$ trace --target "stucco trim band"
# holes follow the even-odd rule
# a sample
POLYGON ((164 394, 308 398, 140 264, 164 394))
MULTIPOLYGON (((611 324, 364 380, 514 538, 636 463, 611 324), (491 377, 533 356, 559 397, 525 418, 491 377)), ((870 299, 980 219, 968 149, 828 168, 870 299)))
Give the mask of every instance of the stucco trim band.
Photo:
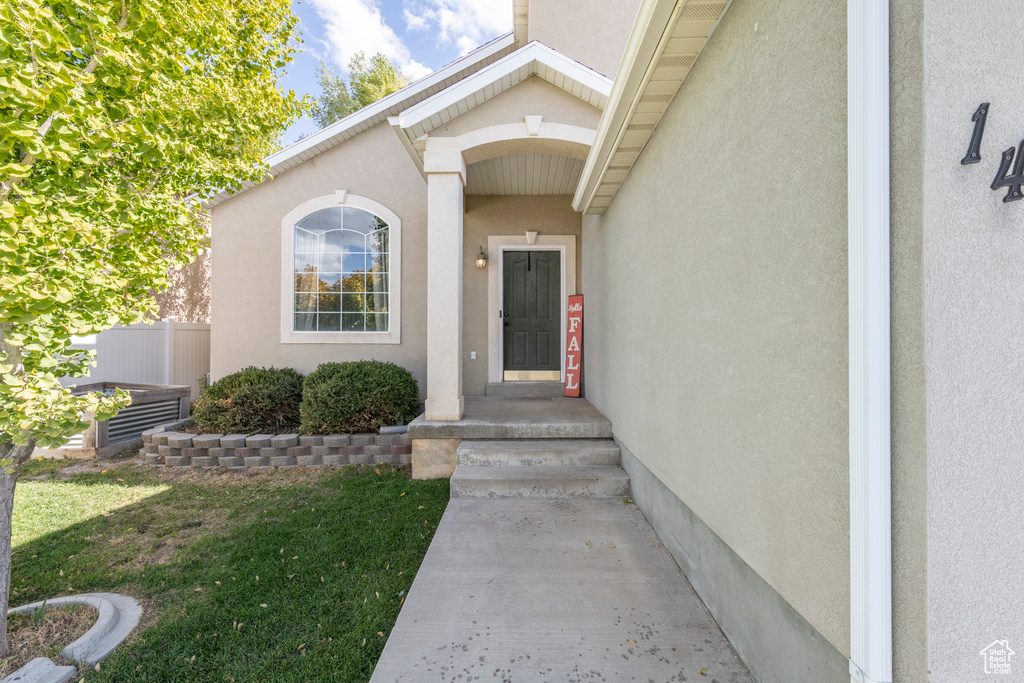
POLYGON ((752 568, 745 562, 623 444, 615 439, 621 449, 622 466, 629 475, 632 497, 680 567, 756 680, 762 683, 841 683, 849 679, 847 659, 752 568))

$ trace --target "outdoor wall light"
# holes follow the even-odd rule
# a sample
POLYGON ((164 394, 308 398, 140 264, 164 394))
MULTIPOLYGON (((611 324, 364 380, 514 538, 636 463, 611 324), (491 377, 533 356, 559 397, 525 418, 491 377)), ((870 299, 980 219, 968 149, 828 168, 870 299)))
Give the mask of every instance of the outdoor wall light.
POLYGON ((476 267, 479 269, 483 269, 486 268, 487 262, 487 257, 483 250, 481 245, 480 251, 475 260, 476 267))

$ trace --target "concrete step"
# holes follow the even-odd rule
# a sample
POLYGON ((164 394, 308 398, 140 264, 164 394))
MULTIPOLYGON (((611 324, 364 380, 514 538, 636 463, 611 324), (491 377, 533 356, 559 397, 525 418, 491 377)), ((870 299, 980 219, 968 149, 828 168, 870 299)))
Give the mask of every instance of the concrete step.
POLYGON ((586 497, 597 498, 613 498, 628 495, 629 477, 619 466, 550 466, 536 465, 507 467, 458 465, 450 481, 451 498, 485 497, 490 498, 520 497, 549 498, 586 497))
POLYGON ((618 466, 621 462, 621 450, 614 441, 592 439, 542 439, 538 440, 517 440, 463 441, 457 451, 457 463, 461 465, 484 466, 571 466, 578 465, 601 466, 618 466))
POLYGON ((562 381, 518 381, 510 382, 488 383, 485 392, 486 397, 559 397, 564 396, 565 386, 562 381))

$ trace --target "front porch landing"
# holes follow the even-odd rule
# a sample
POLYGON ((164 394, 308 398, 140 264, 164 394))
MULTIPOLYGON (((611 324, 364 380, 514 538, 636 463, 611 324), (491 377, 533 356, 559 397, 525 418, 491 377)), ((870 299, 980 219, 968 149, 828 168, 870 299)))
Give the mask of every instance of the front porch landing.
POLYGON ((542 439, 612 439, 612 426, 610 421, 585 399, 560 397, 532 398, 465 396, 465 416, 459 420, 427 421, 422 415, 411 422, 408 429, 412 444, 412 465, 414 478, 421 479, 451 477, 456 465, 456 451, 463 440, 542 439))

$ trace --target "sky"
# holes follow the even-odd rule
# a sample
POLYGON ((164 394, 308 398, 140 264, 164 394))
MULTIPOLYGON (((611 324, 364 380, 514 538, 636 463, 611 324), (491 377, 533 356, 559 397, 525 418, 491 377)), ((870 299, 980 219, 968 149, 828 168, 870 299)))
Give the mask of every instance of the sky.
MULTIPOLYGON (((433 72, 492 39, 512 30, 512 0, 300 0, 292 0, 292 11, 299 17, 303 43, 280 81, 282 88, 315 97, 321 93, 314 70, 322 59, 338 75, 348 76, 347 65, 354 54, 362 50, 368 58, 379 51, 391 58, 406 75, 416 79, 433 72)), ((286 146, 317 130, 317 124, 307 117, 293 125, 283 136, 282 141, 286 146)))

